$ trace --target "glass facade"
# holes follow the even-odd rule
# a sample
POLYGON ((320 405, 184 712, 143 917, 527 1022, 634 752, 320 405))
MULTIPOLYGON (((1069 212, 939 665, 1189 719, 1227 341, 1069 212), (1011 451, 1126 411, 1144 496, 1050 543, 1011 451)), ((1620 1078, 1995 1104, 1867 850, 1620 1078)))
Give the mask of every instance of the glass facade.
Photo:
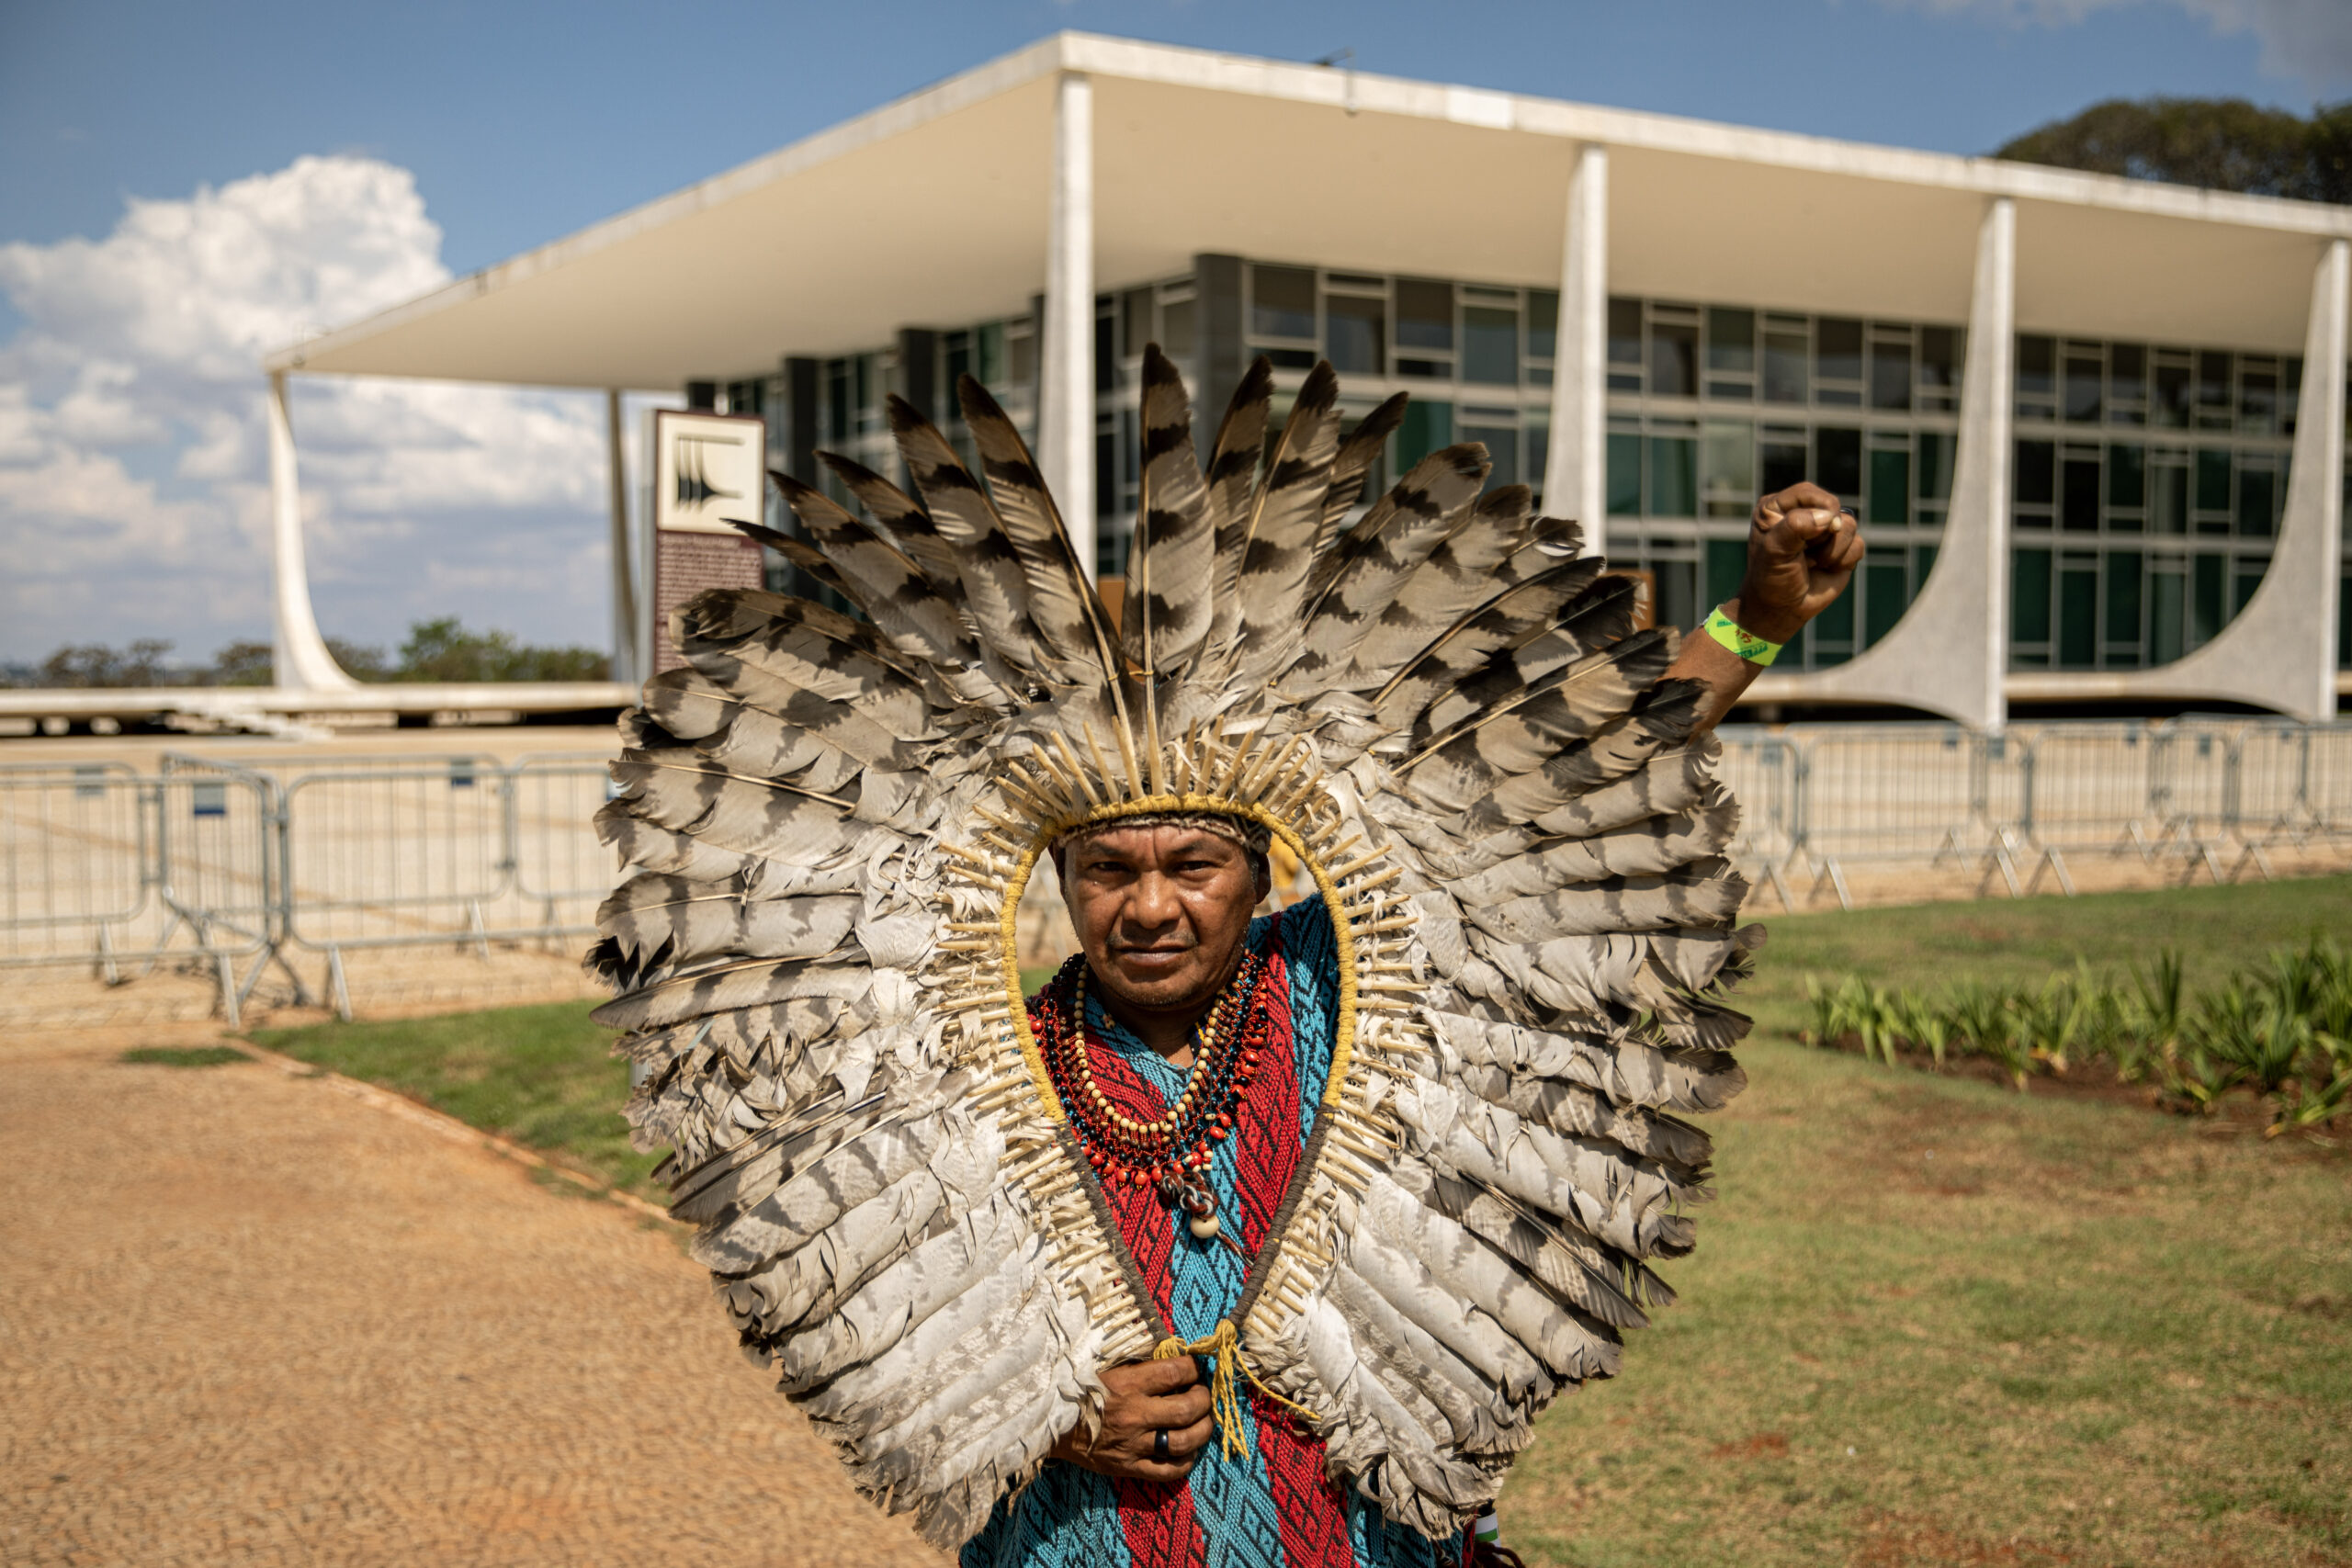
POLYGON ((2134 670, 2176 660, 2214 637, 2252 596, 2267 568, 2283 509, 2301 360, 2166 345, 2089 341, 2026 334, 2018 338, 2013 496, 2012 668, 2134 670))
MULTIPOLYGON (((1933 570, 1954 481, 1965 329, 1958 324, 1785 312, 1742 305, 1617 297, 1607 301, 1605 526, 1612 559, 1654 574, 1660 622, 1688 626, 1737 587, 1754 497, 1809 479, 1855 508, 1868 525, 1869 548, 1853 590, 1783 652, 1780 668, 1802 671, 1841 664, 1889 633, 1933 570)), ((2010 666, 2019 670, 2131 670, 2175 660, 2218 634, 2260 586, 2281 521, 2302 369, 2298 357, 2020 333, 2016 344, 2010 666)), ((1332 360, 1348 425, 1398 390, 1414 400, 1374 486, 1382 487, 1429 452, 1462 440, 1486 444, 1497 483, 1544 483, 1560 302, 1555 290, 1218 258, 1228 265, 1223 316, 1212 302, 1206 269, 1096 298, 1096 547, 1102 575, 1124 573, 1136 511, 1139 452, 1135 398, 1145 344, 1159 341, 1196 389, 1200 428, 1212 431, 1227 389, 1204 386, 1222 319, 1229 366, 1263 353, 1276 367, 1276 420, 1316 360, 1332 360)), ((1030 316, 903 335, 896 347, 814 362, 815 443, 900 479, 882 407, 888 390, 914 398, 978 468, 951 389, 965 372, 987 384, 1026 434, 1035 430, 1038 333, 1030 316)), ((747 412, 784 402, 783 382, 730 384, 728 399, 747 412)), ((2352 564, 2346 564, 2338 659, 2352 669, 2352 564)), ((2352 466, 2346 468, 2347 563, 2352 563, 2352 466)), ((845 502, 839 481, 822 472, 814 480, 845 502)))
POLYGON ((1853 589, 1784 650, 1775 668, 1806 671, 1841 663, 1888 633, 1920 588, 1934 562, 1952 485, 1964 333, 1958 326, 1806 314, 1619 297, 1608 301, 1606 525, 1611 558, 1656 575, 1660 620, 1688 626, 1736 588, 1744 570, 1748 523, 1755 497, 1809 479, 1833 492, 1867 522, 1870 544, 1853 589))

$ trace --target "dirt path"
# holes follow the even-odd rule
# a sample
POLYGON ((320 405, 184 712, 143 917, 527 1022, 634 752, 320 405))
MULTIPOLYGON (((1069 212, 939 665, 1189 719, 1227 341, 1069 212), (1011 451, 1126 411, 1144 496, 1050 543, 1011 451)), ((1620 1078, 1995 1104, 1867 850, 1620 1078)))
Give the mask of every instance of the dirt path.
POLYGON ((663 1225, 535 1181, 525 1168, 268 1066, 246 1064, 198 1069, 123 1065, 124 1035, 0 1043, 0 1134, 13 1185, 0 1225, 0 1561, 12 1564, 752 1564, 941 1562, 906 1529, 858 1501, 804 1421, 735 1352, 705 1280, 663 1225))

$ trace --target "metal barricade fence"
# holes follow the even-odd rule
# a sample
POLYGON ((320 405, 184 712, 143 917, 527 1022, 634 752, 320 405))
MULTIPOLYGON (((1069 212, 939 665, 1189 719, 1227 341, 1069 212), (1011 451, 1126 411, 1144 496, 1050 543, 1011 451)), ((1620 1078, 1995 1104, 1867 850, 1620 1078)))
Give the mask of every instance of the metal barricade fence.
POLYGON ((2317 832, 2331 838, 2352 838, 2352 723, 2340 722, 2332 726, 2312 728, 2307 735, 2308 757, 2306 799, 2317 832))
POLYGON ((2072 852, 2136 851, 2146 855, 2162 829, 2150 816, 2159 744, 2154 731, 2143 723, 2045 725, 2009 739, 2026 753, 2028 786, 2012 819, 2020 837, 2037 847, 2072 852))
POLYGON ((590 753, 552 753, 524 758, 510 772, 511 824, 517 896, 541 905, 548 927, 564 932, 592 930, 594 908, 619 882, 613 852, 598 839, 593 823, 595 813, 614 794, 606 756, 590 753))
MULTIPOLYGON (((162 964, 193 964, 213 975, 231 1020, 272 964, 309 994, 288 961, 297 951, 326 955, 328 994, 348 1013, 341 957, 346 950, 446 945, 488 954, 490 944, 582 939, 619 874, 592 820, 611 792, 604 755, 551 752, 507 762, 479 755, 233 760, 170 752, 154 776, 115 763, 0 765, 0 967, 85 964, 109 980, 134 978, 162 964)), ((1990 738, 1947 724, 1724 728, 1719 775, 1743 808, 1730 857, 1794 908, 1789 879, 1801 874, 1851 902, 1845 867, 1862 863, 1963 863, 2031 892, 2048 868, 2071 893, 2066 854, 2171 855, 2221 881, 2308 840, 2352 846, 2352 724, 2313 727, 2245 718, 2195 718, 2157 723, 2047 723, 1990 738)))
POLYGON ((16 966, 86 960, 105 967, 160 946, 165 916, 153 897, 153 804, 150 782, 122 764, 41 764, 0 765, 0 965, 16 966))
POLYGON ((1795 847, 1815 864, 1879 859, 1936 859, 1954 852, 1965 855, 1982 852, 1991 838, 1983 815, 1984 785, 1981 739, 1954 725, 1865 726, 1805 731, 1800 738, 1795 847))

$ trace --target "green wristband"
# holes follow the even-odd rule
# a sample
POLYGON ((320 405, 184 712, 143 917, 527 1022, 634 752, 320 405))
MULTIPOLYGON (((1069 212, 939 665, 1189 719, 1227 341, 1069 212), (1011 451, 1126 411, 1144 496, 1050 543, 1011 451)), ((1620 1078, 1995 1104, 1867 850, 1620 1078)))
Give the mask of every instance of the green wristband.
POLYGON ((1744 660, 1764 667, 1770 666, 1784 646, 1743 630, 1717 606, 1703 624, 1705 632, 1724 647, 1744 660))

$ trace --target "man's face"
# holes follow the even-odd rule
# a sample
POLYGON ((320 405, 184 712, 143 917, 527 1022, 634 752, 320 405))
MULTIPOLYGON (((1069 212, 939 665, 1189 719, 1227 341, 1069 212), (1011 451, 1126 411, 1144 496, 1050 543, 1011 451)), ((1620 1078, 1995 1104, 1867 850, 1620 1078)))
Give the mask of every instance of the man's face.
POLYGON ((1077 935, 1094 976, 1116 998, 1136 1009, 1159 1012, 1207 1005, 1238 962, 1252 910, 1269 889, 1241 846, 1217 834, 1176 825, 1106 829, 1078 840, 1065 853, 1064 891, 1077 935))

